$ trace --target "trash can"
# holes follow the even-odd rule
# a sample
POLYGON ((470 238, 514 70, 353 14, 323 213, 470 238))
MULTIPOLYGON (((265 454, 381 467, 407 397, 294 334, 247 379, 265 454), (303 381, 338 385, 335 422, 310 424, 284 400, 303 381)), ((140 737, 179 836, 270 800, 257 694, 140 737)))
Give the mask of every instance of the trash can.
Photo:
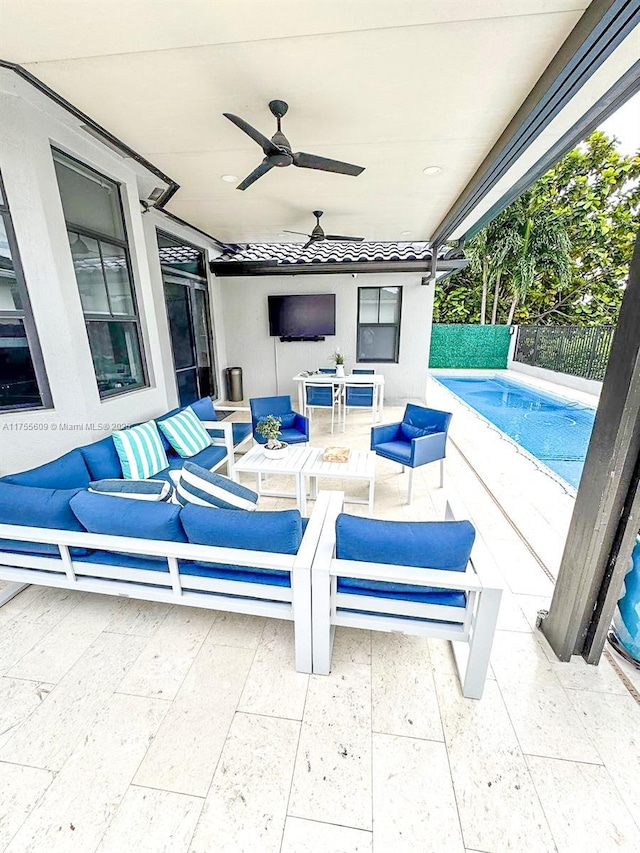
POLYGON ((227 399, 232 402, 238 402, 243 400, 243 385, 242 368, 238 367, 230 367, 225 370, 227 390, 227 399))

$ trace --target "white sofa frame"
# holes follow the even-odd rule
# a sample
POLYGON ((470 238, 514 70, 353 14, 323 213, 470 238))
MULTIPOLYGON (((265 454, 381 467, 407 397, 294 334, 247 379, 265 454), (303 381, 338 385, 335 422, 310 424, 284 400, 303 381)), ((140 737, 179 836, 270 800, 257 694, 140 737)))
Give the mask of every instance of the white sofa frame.
MULTIPOLYGON (((335 522, 343 506, 343 493, 331 492, 329 498, 323 529, 312 567, 312 591, 313 673, 326 675, 330 672, 333 641, 336 626, 426 636, 451 641, 463 696, 480 700, 486 678, 502 593, 501 583, 485 545, 477 532, 469 563, 465 571, 461 572, 335 559, 335 522), (337 592, 337 576, 419 585, 448 590, 461 590, 467 594, 466 608, 387 599, 337 592), (338 612, 338 608, 365 610, 370 613, 338 612), (403 617, 411 616, 433 621, 411 621, 403 617)), ((445 520, 468 518, 463 508, 448 499, 445 520)))
MULTIPOLYGON (((217 421, 202 421, 202 426, 207 430, 221 430, 224 435, 216 437, 211 437, 213 446, 223 446, 226 450, 226 457, 220 460, 211 470, 215 471, 225 463, 227 464, 227 472, 229 477, 235 480, 237 479, 234 468, 235 454, 244 444, 253 442, 253 430, 234 446, 232 421, 227 420, 217 421)), ((250 412, 249 407, 218 406, 214 404, 214 409, 218 411, 229 412, 250 412)))
POLYGON ((320 539, 329 503, 330 492, 319 495, 296 555, 228 548, 21 526, 0 524, 0 579, 10 583, 0 590, 0 607, 30 584, 89 592, 288 620, 294 623, 296 671, 308 673, 312 672, 311 591, 311 568, 320 539), (289 571, 291 578, 291 587, 189 575, 181 572, 177 560, 221 563, 241 567, 252 567, 289 571), (93 563, 70 555, 70 547, 167 558, 169 571, 163 572, 93 563), (56 545, 60 556, 35 556, 2 551, 3 539, 56 545))

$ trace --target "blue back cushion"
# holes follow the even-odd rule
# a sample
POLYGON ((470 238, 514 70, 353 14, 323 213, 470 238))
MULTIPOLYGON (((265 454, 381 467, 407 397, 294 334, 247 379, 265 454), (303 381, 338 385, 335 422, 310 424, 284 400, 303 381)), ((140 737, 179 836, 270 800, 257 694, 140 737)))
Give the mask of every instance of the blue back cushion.
POLYGON ((105 438, 92 444, 84 446, 79 449, 83 457, 92 480, 113 479, 122 479, 122 469, 119 457, 117 453, 113 439, 110 435, 105 438))
POLYGON ((211 397, 204 397, 190 404, 191 409, 201 421, 216 421, 217 417, 213 405, 211 397))
POLYGON ((187 542, 186 537, 180 522, 180 507, 156 502, 146 502, 132 499, 80 492, 70 502, 71 509, 82 525, 90 532, 109 535, 179 542, 187 542))
MULTIPOLYGON (((167 454, 173 453, 175 456, 175 452, 171 447, 170 443, 167 438, 161 430, 159 430, 160 438, 164 449, 167 454)), ((155 418, 156 423, 173 416, 180 412, 182 407, 178 407, 173 409, 159 417, 155 418)))
MULTIPOLYGON (((78 520, 70 508, 70 500, 82 491, 81 489, 49 489, 30 486, 24 486, 0 482, 0 523, 6 524, 85 532, 85 528, 78 520)), ((0 539, 0 550, 16 551, 37 554, 51 554, 59 556, 59 550, 55 545, 24 542, 0 539)), ((71 549, 75 557, 88 552, 84 549, 71 549)))
POLYGON ((475 537, 475 529, 469 521, 422 522, 385 521, 340 514, 336 523, 336 554, 339 559, 439 569, 465 572, 475 537))
POLYGON ((403 422, 422 429, 429 433, 446 431, 452 416, 451 413, 438 410, 430 409, 414 404, 407 404, 403 418, 403 422))
POLYGON ((270 414, 278 416, 292 412, 291 398, 287 395, 276 396, 250 399, 250 408, 254 425, 259 420, 270 414))
POLYGON ((190 543, 296 555, 302 540, 302 520, 298 510, 273 511, 269 512, 251 512, 243 510, 229 510, 187 505, 181 510, 181 521, 190 543))
POLYGON ((3 478, 3 482, 16 485, 39 487, 46 489, 70 489, 87 487, 91 478, 82 454, 79 449, 74 449, 53 461, 21 473, 7 476, 3 478))
POLYGON ((429 430, 413 426, 402 421, 399 428, 399 439, 410 442, 413 439, 431 434, 429 430))

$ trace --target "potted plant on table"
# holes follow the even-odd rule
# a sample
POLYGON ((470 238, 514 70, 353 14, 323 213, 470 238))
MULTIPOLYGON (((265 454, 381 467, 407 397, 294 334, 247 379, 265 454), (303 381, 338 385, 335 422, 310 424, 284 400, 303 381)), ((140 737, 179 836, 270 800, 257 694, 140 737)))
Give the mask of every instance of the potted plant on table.
POLYGON ((336 376, 340 377, 344 377, 345 373, 344 368, 344 354, 342 354, 339 347, 337 347, 331 357, 331 360, 335 363, 336 367, 336 376))
POLYGON ((264 453, 267 458, 276 459, 280 459, 287 455, 288 443, 278 440, 281 433, 281 418, 270 414, 259 420, 256 426, 256 430, 261 436, 267 440, 264 449, 264 453))

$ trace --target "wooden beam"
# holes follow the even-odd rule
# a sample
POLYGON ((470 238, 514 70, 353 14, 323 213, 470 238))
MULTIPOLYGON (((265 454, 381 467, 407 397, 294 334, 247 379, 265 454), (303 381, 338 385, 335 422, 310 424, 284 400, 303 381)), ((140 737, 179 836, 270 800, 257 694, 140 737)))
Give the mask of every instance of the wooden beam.
POLYGON ((574 654, 582 654, 589 663, 598 662, 638 529, 638 501, 637 496, 640 446, 640 235, 637 240, 594 425, 549 615, 542 622, 542 631, 560 660, 567 661, 574 654))

